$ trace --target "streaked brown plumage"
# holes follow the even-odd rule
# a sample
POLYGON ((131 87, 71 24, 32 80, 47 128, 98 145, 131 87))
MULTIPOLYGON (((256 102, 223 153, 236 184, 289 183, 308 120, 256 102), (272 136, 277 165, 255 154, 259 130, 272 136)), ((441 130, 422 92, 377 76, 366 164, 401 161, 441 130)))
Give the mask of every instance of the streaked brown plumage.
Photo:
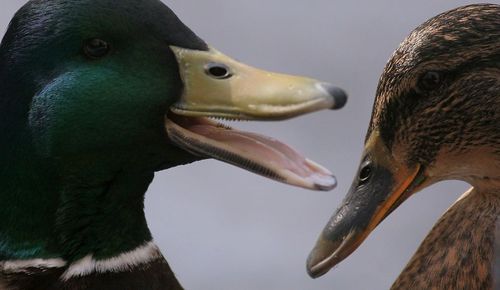
POLYGON ((491 196, 496 193, 472 190, 466 193, 464 197, 458 201, 444 214, 425 239, 415 254, 393 285, 391 289, 432 289, 438 287, 437 289, 495 289, 492 284, 494 276, 493 270, 495 245, 495 229, 500 207, 500 200, 498 196, 491 196))
POLYGON ((374 228, 413 193, 440 180, 460 179, 474 186, 441 217, 390 289, 500 289, 500 231, 500 5, 484 4, 465 6, 436 16, 414 30, 392 56, 381 77, 359 172, 343 204, 326 227, 308 260, 308 269, 312 276, 322 275, 353 252, 374 228))

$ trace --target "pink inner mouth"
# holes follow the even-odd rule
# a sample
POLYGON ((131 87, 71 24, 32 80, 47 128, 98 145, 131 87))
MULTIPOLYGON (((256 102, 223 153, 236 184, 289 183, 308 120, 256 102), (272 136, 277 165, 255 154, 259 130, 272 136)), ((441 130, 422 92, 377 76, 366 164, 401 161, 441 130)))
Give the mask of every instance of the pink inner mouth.
POLYGON ((186 117, 170 114, 166 120, 166 129, 171 141, 180 147, 194 154, 205 157, 209 157, 223 161, 264 176, 286 183, 306 188, 318 190, 332 190, 336 185, 336 180, 330 171, 308 159, 289 146, 273 138, 254 133, 239 131, 228 127, 205 118, 197 117, 186 117))

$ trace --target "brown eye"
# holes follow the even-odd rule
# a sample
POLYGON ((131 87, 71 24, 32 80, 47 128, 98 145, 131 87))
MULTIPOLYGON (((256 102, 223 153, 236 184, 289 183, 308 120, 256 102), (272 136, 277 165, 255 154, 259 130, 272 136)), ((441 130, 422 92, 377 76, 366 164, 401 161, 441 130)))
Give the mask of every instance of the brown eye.
POLYGON ((422 75, 418 83, 418 87, 422 90, 429 91, 434 90, 440 87, 443 81, 443 77, 442 73, 435 71, 428 71, 422 75))
POLYGON ((94 38, 87 40, 84 44, 83 51, 86 56, 91 59, 97 59, 101 58, 105 56, 109 53, 110 49, 110 45, 105 41, 101 39, 95 38, 94 38))
POLYGON ((367 164, 360 170, 359 175, 359 180, 361 184, 367 182, 370 178, 372 174, 372 169, 371 164, 367 164))
POLYGON ((206 74, 214 78, 219 79, 227 79, 233 76, 232 75, 232 74, 229 68, 229 67, 224 64, 220 63, 211 63, 206 66, 205 70, 206 74))

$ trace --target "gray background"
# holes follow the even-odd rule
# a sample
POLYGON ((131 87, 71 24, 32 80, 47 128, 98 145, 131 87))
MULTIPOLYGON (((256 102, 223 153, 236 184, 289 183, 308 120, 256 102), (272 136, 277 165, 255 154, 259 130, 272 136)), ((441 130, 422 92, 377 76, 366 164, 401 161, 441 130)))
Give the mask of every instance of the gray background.
MULTIPOLYGON (((147 194, 147 217, 156 241, 185 288, 195 290, 242 290, 387 289, 398 275, 425 235, 441 214, 468 186, 460 182, 444 182, 423 191, 406 202, 381 225, 354 254, 325 276, 316 280, 309 279, 305 271, 305 260, 319 233, 347 191, 357 167, 379 77, 384 65, 396 47, 411 30, 427 19, 443 11, 472 2, 468 1, 413 1, 251 0, 165 0, 179 17, 201 37, 218 49, 246 63, 270 70, 305 75, 332 82, 346 89, 351 94, 347 108, 340 111, 326 111, 284 122, 231 124, 237 127, 262 133, 282 140, 334 171, 340 184, 333 192, 313 192, 277 183, 214 160, 200 162, 159 173, 147 194)), ((4 31, 13 13, 26 1, 2 0, 0 7, 0 31, 4 31)))

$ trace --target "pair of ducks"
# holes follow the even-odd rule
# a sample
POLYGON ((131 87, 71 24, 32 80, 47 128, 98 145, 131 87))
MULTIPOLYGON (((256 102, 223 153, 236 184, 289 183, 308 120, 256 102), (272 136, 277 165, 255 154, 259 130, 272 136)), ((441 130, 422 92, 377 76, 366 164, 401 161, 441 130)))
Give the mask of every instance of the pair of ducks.
MULTIPOLYGON (((151 237, 143 212, 144 194, 156 171, 206 158, 216 158, 276 180, 311 189, 330 190, 337 184, 330 172, 278 141, 264 136, 235 130, 212 121, 206 117, 263 120, 284 119, 325 108, 340 109, 348 98, 341 89, 312 79, 269 73, 238 63, 210 47, 192 32, 162 2, 151 0, 74 0, 31 0, 15 15, 0 48, 0 179, 2 186, 0 197, 0 289, 182 289, 151 237)), ((438 222, 394 285, 392 289, 492 289, 498 286, 499 268, 500 151, 500 5, 471 5, 443 13, 420 26, 404 41, 388 63, 381 78, 359 172, 343 204, 326 227, 308 260, 308 271, 314 278, 325 273, 355 250, 375 227, 413 193, 437 181, 453 178, 464 179, 475 186, 452 206, 438 222)))

